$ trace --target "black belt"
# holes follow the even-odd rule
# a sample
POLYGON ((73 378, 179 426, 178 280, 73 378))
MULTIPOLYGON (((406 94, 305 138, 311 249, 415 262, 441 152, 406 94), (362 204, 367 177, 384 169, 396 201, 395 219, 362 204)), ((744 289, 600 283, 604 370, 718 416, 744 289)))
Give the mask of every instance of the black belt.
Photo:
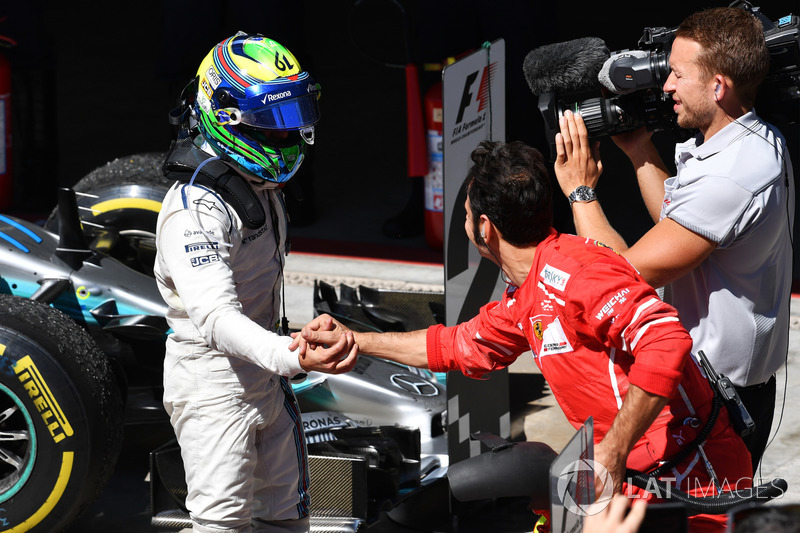
POLYGON ((737 391, 741 392, 745 391, 747 392, 756 391, 769 385, 773 381, 775 380, 775 375, 772 375, 768 380, 762 383, 754 385, 742 387, 738 386, 734 386, 737 391))

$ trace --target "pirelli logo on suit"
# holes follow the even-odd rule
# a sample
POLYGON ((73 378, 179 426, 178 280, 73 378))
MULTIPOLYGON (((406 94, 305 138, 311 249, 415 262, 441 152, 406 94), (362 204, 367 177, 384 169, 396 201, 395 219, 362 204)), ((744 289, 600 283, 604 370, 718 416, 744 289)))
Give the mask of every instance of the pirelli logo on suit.
POLYGON ((222 259, 220 257, 215 251, 219 249, 219 242, 195 242, 184 246, 185 253, 190 254, 206 251, 210 251, 215 252, 205 255, 190 257, 190 263, 192 267, 198 267, 218 262, 222 259))
POLYGON ((206 250, 219 250, 219 243, 215 242, 199 242, 185 245, 185 253, 191 253, 206 250))

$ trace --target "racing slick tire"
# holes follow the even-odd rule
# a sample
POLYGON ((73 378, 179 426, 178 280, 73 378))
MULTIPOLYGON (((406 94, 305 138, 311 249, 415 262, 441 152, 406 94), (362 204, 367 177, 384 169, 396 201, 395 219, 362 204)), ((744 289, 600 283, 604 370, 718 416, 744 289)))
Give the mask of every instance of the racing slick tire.
POLYGON ((97 346, 87 332, 60 311, 41 303, 3 293, 0 297, 0 531, 52 533, 63 530, 93 502, 113 472, 121 449, 123 432, 123 407, 120 393, 106 356, 97 346))
MULTIPOLYGON (((155 228, 162 201, 172 182, 164 177, 161 169, 167 153, 154 152, 137 154, 118 158, 95 169, 78 181, 72 188, 77 193, 77 201, 84 234, 90 247, 117 259, 133 269, 151 276, 155 255, 155 228)), ((58 206, 51 213, 45 224, 45 229, 58 233, 58 206)))

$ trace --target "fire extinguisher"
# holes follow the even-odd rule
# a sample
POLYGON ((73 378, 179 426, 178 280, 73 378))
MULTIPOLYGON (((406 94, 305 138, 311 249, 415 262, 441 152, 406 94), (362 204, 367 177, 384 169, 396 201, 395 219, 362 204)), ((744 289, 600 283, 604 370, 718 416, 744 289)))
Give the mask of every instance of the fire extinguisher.
MULTIPOLYGON (((11 64, 4 54, 0 53, 0 209, 7 209, 11 204, 13 199, 12 182, 13 175, 12 166, 11 91, 11 64)), ((0 35, 1 44, 16 44, 13 40, 0 35)))
MULTIPOLYGON (((426 242, 431 249, 442 250, 444 238, 443 195, 443 128, 442 113, 443 101, 441 80, 426 90, 422 106, 419 101, 420 97, 417 65, 407 64, 406 69, 408 156, 408 176, 424 176, 424 226, 426 242)), ((441 64, 426 64, 425 68, 431 70, 441 70, 441 64)), ((448 58, 448 64, 455 60, 448 58)))
POLYGON ((425 124, 427 133, 428 170, 424 178, 425 200, 425 235, 428 246, 433 249, 442 250, 444 237, 443 198, 443 133, 442 110, 442 82, 437 82, 427 90, 424 99, 425 124))

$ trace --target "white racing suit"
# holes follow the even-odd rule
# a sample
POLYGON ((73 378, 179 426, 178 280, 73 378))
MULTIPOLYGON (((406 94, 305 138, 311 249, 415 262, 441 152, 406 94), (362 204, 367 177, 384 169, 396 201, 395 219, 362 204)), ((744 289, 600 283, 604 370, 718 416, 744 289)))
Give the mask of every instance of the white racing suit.
POLYGON ((164 369, 164 404, 180 445, 188 488, 187 504, 195 532, 307 531, 309 506, 307 456, 299 409, 287 378, 302 373, 296 352, 289 351, 290 338, 274 333, 279 313, 286 219, 280 192, 276 189, 255 191, 266 213, 266 223, 258 229, 246 228, 236 211, 211 189, 196 184, 176 183, 165 196, 157 225, 157 256, 154 272, 161 293, 169 307, 166 318, 173 331, 167 339, 164 369))

